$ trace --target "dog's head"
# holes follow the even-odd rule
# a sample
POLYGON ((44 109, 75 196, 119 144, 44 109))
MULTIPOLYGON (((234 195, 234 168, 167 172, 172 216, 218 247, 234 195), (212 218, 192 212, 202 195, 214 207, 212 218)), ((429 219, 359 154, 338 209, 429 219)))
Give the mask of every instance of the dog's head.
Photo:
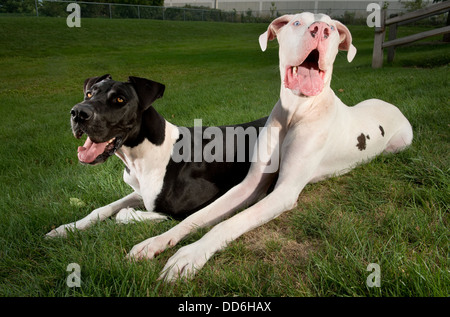
POLYGON ((323 14, 314 14, 305 12, 300 14, 282 16, 276 19, 269 25, 268 30, 259 37, 259 41, 262 51, 266 50, 268 40, 278 39, 279 45, 280 72, 284 87, 290 90, 295 94, 301 96, 316 96, 322 91, 324 87, 330 84, 334 60, 339 50, 348 51, 347 56, 348 62, 352 61, 356 53, 356 49, 352 44, 352 38, 348 29, 341 23, 323 14))
POLYGON ((128 82, 120 82, 112 80, 110 74, 99 77, 87 78, 84 84, 84 100, 73 107, 71 111, 71 125, 74 136, 79 139, 86 133, 87 137, 85 144, 78 148, 78 158, 81 163, 88 164, 97 164, 103 162, 112 155, 128 140, 136 136, 139 132, 143 112, 149 109, 155 100, 163 96, 165 86, 153 81, 136 77, 129 77, 128 82))

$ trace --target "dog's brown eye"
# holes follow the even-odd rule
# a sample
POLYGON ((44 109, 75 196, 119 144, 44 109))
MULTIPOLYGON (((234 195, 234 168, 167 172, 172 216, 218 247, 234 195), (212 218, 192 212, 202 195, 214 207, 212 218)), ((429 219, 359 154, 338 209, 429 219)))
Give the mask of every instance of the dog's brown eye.
POLYGON ((92 93, 91 92, 87 92, 86 95, 87 98, 91 98, 92 97, 92 93))
POLYGON ((119 97, 118 96, 115 100, 115 102, 119 103, 123 103, 124 101, 125 100, 119 97))

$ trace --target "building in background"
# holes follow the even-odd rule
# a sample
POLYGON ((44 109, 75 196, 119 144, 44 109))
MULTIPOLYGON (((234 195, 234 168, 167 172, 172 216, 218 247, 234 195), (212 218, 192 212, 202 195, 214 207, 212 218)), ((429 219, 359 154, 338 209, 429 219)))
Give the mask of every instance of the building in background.
POLYGON ((273 16, 302 11, 307 11, 317 13, 325 13, 334 16, 342 16, 348 12, 354 13, 357 17, 362 16, 367 16, 366 8, 369 3, 378 3, 382 6, 386 4, 388 7, 388 14, 392 13, 396 13, 404 10, 403 4, 396 0, 379 1, 345 0, 328 1, 316 0, 165 0, 164 6, 169 7, 173 6, 180 7, 187 5, 195 7, 206 7, 218 9, 225 11, 252 12, 255 16, 268 15, 273 16))

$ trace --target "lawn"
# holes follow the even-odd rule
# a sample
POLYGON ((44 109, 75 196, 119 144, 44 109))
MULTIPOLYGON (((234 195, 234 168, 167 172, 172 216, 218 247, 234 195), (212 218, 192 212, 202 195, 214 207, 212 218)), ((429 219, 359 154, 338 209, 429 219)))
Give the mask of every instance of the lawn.
MULTIPOLYGON (((449 296, 449 196, 450 136, 449 77, 450 47, 442 44, 423 44, 398 49, 394 63, 377 70, 371 68, 373 29, 363 26, 350 26, 358 52, 354 61, 348 65, 344 52, 338 55, 334 69, 332 87, 344 103, 352 105, 366 99, 376 97, 397 105, 411 122, 415 135, 412 146, 398 155, 381 156, 343 176, 307 186, 300 196, 298 206, 271 222, 241 237, 211 259, 193 280, 164 285, 157 278, 166 261, 179 247, 172 248, 151 261, 131 263, 123 258, 136 243, 165 231, 178 223, 174 220, 118 226, 112 218, 82 232, 74 232, 64 239, 44 239, 44 235, 54 227, 80 219, 96 208, 109 203, 132 191, 122 180, 123 165, 116 156, 100 166, 83 166, 77 162, 76 149, 83 142, 72 137, 69 121, 69 110, 83 98, 82 88, 85 78, 109 73, 117 80, 126 80, 129 75, 145 77, 166 84, 165 96, 155 103, 155 108, 168 120, 175 124, 192 126, 195 118, 201 118, 204 125, 220 125, 249 121, 269 114, 279 95, 278 46, 273 41, 264 53, 259 49, 258 36, 267 29, 267 24, 244 24, 135 20, 81 19, 81 28, 68 28, 64 18, 34 18, 0 17, 0 171, 0 296, 449 296), (81 269, 81 288, 69 288, 66 283, 69 263, 78 263, 81 269), (379 264, 381 274, 381 287, 369 287, 365 281, 371 272, 365 269, 371 263, 379 264)), ((182 241, 180 245, 191 243, 206 233, 207 228, 182 241)), ((399 34, 408 34, 420 28, 402 27, 399 34)))

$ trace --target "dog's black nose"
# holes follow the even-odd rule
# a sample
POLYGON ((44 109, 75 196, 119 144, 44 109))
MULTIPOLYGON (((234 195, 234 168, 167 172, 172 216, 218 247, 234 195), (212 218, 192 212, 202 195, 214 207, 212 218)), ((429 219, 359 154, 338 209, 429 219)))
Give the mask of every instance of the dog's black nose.
POLYGON ((72 118, 75 122, 86 121, 87 121, 92 118, 93 114, 94 114, 93 110, 91 106, 80 104, 73 107, 70 113, 71 113, 72 118))

